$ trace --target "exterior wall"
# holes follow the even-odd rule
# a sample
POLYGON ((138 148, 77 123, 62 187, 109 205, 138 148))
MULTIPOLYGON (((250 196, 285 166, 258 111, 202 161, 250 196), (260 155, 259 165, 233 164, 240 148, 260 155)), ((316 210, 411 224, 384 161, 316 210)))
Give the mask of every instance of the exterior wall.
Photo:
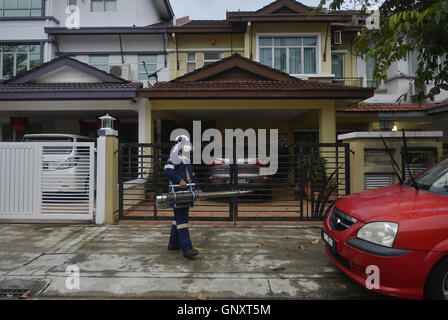
POLYGON ((244 36, 242 35, 236 34, 232 36, 229 34, 199 34, 195 35, 183 34, 176 34, 175 36, 171 35, 169 38, 169 70, 170 80, 174 79, 187 73, 187 57, 188 53, 196 53, 196 64, 197 69, 204 67, 204 52, 222 52, 226 58, 234 53, 244 54, 244 36), (177 51, 176 48, 176 39, 177 41, 177 51))
MULTIPOLYGON (((92 55, 99 52, 109 52, 109 65, 130 65, 131 76, 129 80, 145 82, 139 79, 138 54, 124 54, 124 64, 122 61, 122 57, 120 53, 120 43, 117 35, 109 36, 58 36, 59 48, 60 52, 70 52, 91 53, 92 55)), ((133 52, 141 52, 145 55, 150 55, 152 51, 157 57, 157 70, 162 70, 158 73, 159 81, 167 81, 169 77, 168 62, 168 56, 166 59, 166 68, 165 65, 165 55, 156 53, 163 52, 163 35, 122 35, 123 50, 133 52)), ((82 62, 89 64, 89 55, 83 54, 78 55, 73 55, 73 57, 82 62)))
MULTIPOLYGON (((93 27, 98 26, 102 27, 113 26, 145 26, 156 23, 161 22, 161 19, 153 2, 149 0, 117 0, 117 8, 116 12, 91 12, 91 1, 81 1, 79 0, 77 4, 80 10, 80 21, 82 27, 93 27)), ((60 27, 64 27, 67 16, 66 9, 69 1, 63 0, 53 0, 49 2, 49 9, 48 14, 55 16, 61 23, 60 27)))
MULTIPOLYGON (((350 154, 351 161, 350 165, 351 169, 351 173, 350 177, 351 181, 351 193, 357 193, 365 190, 364 179, 366 173, 378 173, 385 174, 383 173, 393 174, 394 172, 389 160, 387 163, 378 162, 370 163, 365 159, 365 150, 368 149, 384 150, 384 145, 380 139, 374 139, 356 138, 342 141, 350 144, 350 149, 355 152, 350 154)), ((437 149, 440 156, 442 153, 442 144, 438 138, 407 138, 408 148, 417 147, 433 147, 437 149)), ((385 138, 386 142, 393 153, 393 155, 400 167, 402 162, 401 153, 403 142, 402 138, 385 138)), ((396 176, 394 183, 398 183, 398 179, 396 176)))
POLYGON ((344 77, 350 78, 353 77, 357 77, 356 70, 356 57, 352 54, 353 50, 354 33, 342 33, 342 45, 332 45, 331 53, 344 53, 344 77))

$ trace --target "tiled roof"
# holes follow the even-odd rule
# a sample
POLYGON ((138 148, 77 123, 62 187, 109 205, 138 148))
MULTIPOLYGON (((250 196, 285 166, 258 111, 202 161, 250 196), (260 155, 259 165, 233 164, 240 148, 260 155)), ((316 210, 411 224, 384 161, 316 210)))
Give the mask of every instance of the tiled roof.
POLYGON ((97 83, 36 83, 14 84, 0 84, 0 92, 13 92, 17 91, 21 92, 44 91, 74 91, 97 90, 112 90, 119 89, 124 90, 129 89, 133 89, 135 90, 142 87, 142 83, 125 82, 121 83, 99 82, 97 83))
POLYGON ((316 89, 316 90, 332 88, 333 89, 354 89, 351 87, 330 84, 314 81, 305 81, 297 79, 296 81, 268 81, 260 80, 252 81, 248 80, 238 81, 181 81, 161 82, 154 84, 153 88, 158 89, 207 89, 230 90, 279 90, 283 91, 290 90, 311 90, 316 89))
POLYGON ((430 108, 435 106, 435 104, 424 104, 420 105, 416 103, 417 104, 409 104, 387 103, 371 103, 367 104, 361 104, 356 108, 347 109, 344 111, 351 112, 399 112, 420 111, 424 111, 430 108))
POLYGON ((260 67, 267 70, 274 72, 280 75, 288 78, 291 80, 300 80, 293 77, 289 74, 282 71, 265 65, 261 63, 242 56, 238 53, 234 53, 234 54, 230 56, 214 62, 204 66, 182 76, 178 77, 170 82, 182 81, 187 78, 188 78, 192 75, 200 73, 208 69, 210 69, 216 66, 224 63, 230 60, 237 59, 241 60, 260 67))

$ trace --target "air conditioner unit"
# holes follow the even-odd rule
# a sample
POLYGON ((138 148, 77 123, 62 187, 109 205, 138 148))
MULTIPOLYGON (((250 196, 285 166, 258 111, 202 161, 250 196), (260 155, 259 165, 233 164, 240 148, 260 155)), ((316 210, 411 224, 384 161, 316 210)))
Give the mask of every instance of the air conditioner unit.
POLYGON ((121 64, 119 65, 109 65, 109 73, 116 77, 123 78, 121 79, 127 80, 131 80, 130 77, 131 77, 130 70, 130 65, 125 65, 121 64))
POLYGON ((333 32, 333 43, 336 45, 341 45, 342 43, 342 32, 339 30, 333 32))

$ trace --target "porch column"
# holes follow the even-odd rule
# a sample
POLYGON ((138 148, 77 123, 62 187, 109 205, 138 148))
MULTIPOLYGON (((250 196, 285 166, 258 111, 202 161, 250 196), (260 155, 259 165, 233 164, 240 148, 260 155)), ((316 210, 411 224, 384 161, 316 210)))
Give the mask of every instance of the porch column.
POLYGON ((149 99, 141 99, 139 105, 139 143, 154 143, 153 136, 153 130, 154 132, 153 124, 154 120, 153 117, 153 113, 149 99))
POLYGON ((322 107, 319 111, 319 143, 337 143, 336 136, 336 112, 334 102, 332 102, 327 105, 322 107))
POLYGON ((99 137, 97 141, 97 202, 95 223, 99 225, 105 224, 112 225, 117 221, 116 217, 116 213, 118 209, 118 140, 118 132, 110 129, 100 129, 98 132, 99 137))

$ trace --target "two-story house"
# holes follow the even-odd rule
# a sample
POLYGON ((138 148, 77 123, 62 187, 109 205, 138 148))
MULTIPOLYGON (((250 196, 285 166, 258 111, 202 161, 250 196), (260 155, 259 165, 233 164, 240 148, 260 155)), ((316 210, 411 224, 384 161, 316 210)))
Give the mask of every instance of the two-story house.
MULTIPOLYGON (((352 54, 352 42, 363 26, 358 20, 359 11, 321 12, 310 19, 309 15, 313 9, 293 0, 279 0, 255 11, 243 11, 227 12, 226 20, 190 20, 186 18, 179 19, 175 25, 168 25, 170 82, 158 82, 154 87, 142 90, 142 96, 149 98, 153 118, 162 119, 166 127, 191 126, 191 120, 203 120, 204 126, 221 129, 244 128, 279 128, 282 135, 290 141, 323 142, 337 142, 337 130, 352 131, 367 128, 367 124, 362 124, 343 123, 337 128, 336 112, 352 106, 373 96, 373 88, 367 87, 365 78, 357 77, 357 59, 352 54)), ((166 141, 167 136, 162 124, 160 134, 159 140, 166 141)))
POLYGON ((10 1, 0 0, 0 78, 3 82, 0 110, 0 141, 17 141, 25 133, 56 132, 89 135, 94 136, 98 117, 109 111, 119 118, 124 140, 136 141, 138 134, 138 112, 146 102, 138 98, 137 90, 141 83, 146 86, 151 76, 157 71, 157 80, 161 81, 169 79, 166 29, 162 26, 171 22, 174 16, 169 0, 14 0, 10 1), (111 91, 111 95, 96 94, 103 86, 111 91), (24 131, 16 130, 15 122, 26 123, 24 131), (130 86, 134 88, 132 94, 119 93, 130 86), (31 75, 28 70, 38 67, 31 75), (27 96, 27 91, 32 91, 34 95, 27 96))

